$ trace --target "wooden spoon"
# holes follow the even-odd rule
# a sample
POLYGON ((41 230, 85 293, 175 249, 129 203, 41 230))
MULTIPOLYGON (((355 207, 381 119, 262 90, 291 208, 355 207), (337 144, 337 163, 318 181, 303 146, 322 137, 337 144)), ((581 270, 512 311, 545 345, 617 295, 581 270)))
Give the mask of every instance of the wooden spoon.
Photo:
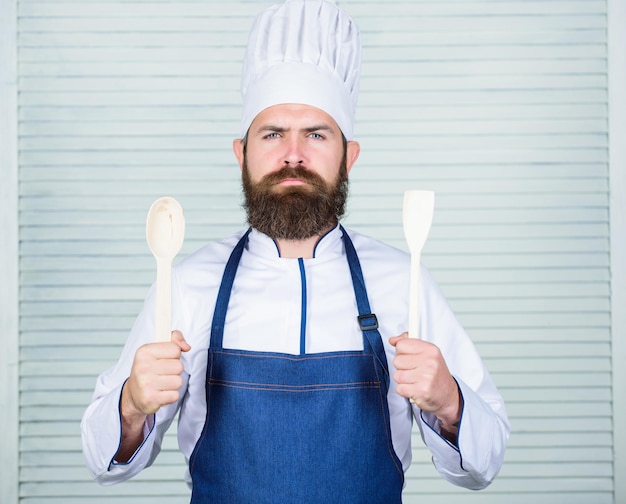
POLYGON ((157 342, 166 342, 171 340, 171 282, 172 261, 180 250, 184 241, 185 224, 183 210, 180 204, 174 199, 170 197, 163 197, 156 200, 151 206, 148 213, 146 225, 146 237, 149 247, 156 259, 157 266, 156 295, 155 338, 157 342))
POLYGON ((430 231, 434 212, 434 191, 409 190, 405 192, 403 206, 403 227, 405 236, 411 256, 409 303, 409 338, 419 338, 419 304, 420 282, 420 265, 421 253, 430 231))

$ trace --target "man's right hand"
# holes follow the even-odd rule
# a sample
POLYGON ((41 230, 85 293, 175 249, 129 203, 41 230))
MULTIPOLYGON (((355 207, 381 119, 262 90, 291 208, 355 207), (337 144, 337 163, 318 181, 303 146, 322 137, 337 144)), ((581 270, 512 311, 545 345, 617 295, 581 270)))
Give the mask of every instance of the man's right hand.
POLYGON ((136 352, 130 375, 123 388, 121 402, 122 441, 115 459, 119 462, 127 462, 143 441, 143 428, 147 416, 156 412, 163 406, 174 403, 178 400, 180 395, 179 390, 183 384, 182 374, 184 369, 181 359, 181 354, 190 350, 190 346, 185 340, 181 332, 173 330, 171 342, 150 343, 140 347, 136 352))
POLYGON ((173 331, 171 342, 151 343, 142 346, 136 352, 130 376, 125 385, 122 395, 122 414, 131 416, 153 414, 163 406, 176 402, 179 398, 179 389, 183 385, 182 374, 184 369, 181 359, 182 352, 187 352, 191 348, 180 331, 173 331))

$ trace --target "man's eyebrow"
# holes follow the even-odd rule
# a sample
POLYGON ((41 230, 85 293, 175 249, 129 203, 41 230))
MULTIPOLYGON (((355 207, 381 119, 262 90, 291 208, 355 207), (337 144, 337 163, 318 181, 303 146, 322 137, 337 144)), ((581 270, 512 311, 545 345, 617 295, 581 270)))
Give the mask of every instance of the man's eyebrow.
MULTIPOLYGON (((305 128, 300 128, 300 131, 305 131, 310 133, 312 131, 331 131, 332 129, 329 124, 320 123, 322 124, 315 124, 312 126, 308 126, 305 128)), ((291 129, 283 126, 277 126, 273 124, 265 124, 259 128, 259 131, 275 131, 279 133, 282 133, 291 129)))
POLYGON ((268 132, 278 132, 280 133, 285 132, 289 130, 289 128, 282 127, 274 125, 269 124, 261 127, 258 130, 259 133, 268 132))
MULTIPOLYGON (((291 130, 291 128, 269 124, 260 127, 257 131, 258 135, 266 132, 279 133, 283 133, 291 130)), ((299 128, 301 132, 310 133, 318 131, 322 131, 333 132, 332 127, 327 124, 322 123, 303 128, 299 128)))
POLYGON ((309 133, 317 131, 327 131, 331 132, 333 131, 329 124, 319 124, 318 125, 314 125, 310 127, 302 128, 301 131, 307 132, 309 133))

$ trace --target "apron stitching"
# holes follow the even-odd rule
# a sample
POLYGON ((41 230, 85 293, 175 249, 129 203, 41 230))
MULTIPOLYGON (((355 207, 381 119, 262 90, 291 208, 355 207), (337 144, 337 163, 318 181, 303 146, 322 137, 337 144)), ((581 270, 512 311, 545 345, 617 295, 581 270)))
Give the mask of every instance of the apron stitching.
POLYGON ((293 385, 278 383, 274 384, 240 381, 210 378, 209 383, 221 385, 229 385, 227 384, 246 386, 253 386, 273 388, 277 387, 292 388, 296 390, 301 389, 315 387, 348 387, 365 385, 370 386, 374 385, 378 387, 380 386, 380 382, 376 381, 365 381, 330 383, 325 382, 307 384, 305 385, 293 385))
MULTIPOLYGON (((387 441, 386 445, 391 459, 393 463, 401 477, 404 483, 404 472, 400 464, 398 464, 399 460, 393 448, 393 441, 391 437, 390 425, 388 423, 388 418, 385 411, 385 402, 386 397, 383 397, 383 390, 386 395, 388 392, 388 388, 385 392, 382 386, 379 390, 379 394, 380 400, 379 404, 382 411, 383 421, 385 425, 385 434, 387 441)), ((374 361, 374 367, 377 377, 380 381, 378 366, 376 366, 374 361)))
POLYGON ((250 352, 243 350, 232 349, 233 351, 224 350, 220 351, 214 351, 215 354, 221 354, 235 356, 242 356, 263 359, 281 359, 290 361, 321 360, 325 360, 331 358, 338 358, 358 356, 369 357, 376 357, 372 354, 365 354, 360 351, 355 351, 339 352, 335 355, 322 353, 318 354, 294 355, 285 354, 277 355, 270 354, 263 352, 250 352))
POLYGON ((299 394, 312 393, 320 391, 343 390, 377 389, 380 389, 380 386, 376 385, 367 386, 351 387, 318 387, 314 389, 306 390, 296 390, 285 388, 269 388, 258 386, 229 385, 221 383, 222 384, 213 382, 212 385, 245 390, 255 390, 271 392, 269 391, 299 394))
MULTIPOLYGON (((197 457, 197 453, 205 438, 207 434, 207 430, 209 423, 210 410, 209 389, 205 386, 205 395, 206 409, 205 422, 200 436, 198 440, 197 440, 190 458, 189 469, 190 476, 194 468, 197 457)), ((213 370, 213 359, 209 357, 208 365, 210 370, 210 376, 212 376, 213 370)))

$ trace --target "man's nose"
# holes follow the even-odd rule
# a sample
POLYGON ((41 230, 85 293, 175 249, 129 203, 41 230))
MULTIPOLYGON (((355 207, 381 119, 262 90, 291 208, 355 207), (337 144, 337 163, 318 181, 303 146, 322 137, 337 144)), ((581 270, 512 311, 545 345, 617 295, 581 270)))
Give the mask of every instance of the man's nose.
POLYGON ((285 165, 296 166, 304 163, 304 151, 301 139, 295 138, 291 138, 286 145, 286 151, 284 155, 284 161, 285 165))

